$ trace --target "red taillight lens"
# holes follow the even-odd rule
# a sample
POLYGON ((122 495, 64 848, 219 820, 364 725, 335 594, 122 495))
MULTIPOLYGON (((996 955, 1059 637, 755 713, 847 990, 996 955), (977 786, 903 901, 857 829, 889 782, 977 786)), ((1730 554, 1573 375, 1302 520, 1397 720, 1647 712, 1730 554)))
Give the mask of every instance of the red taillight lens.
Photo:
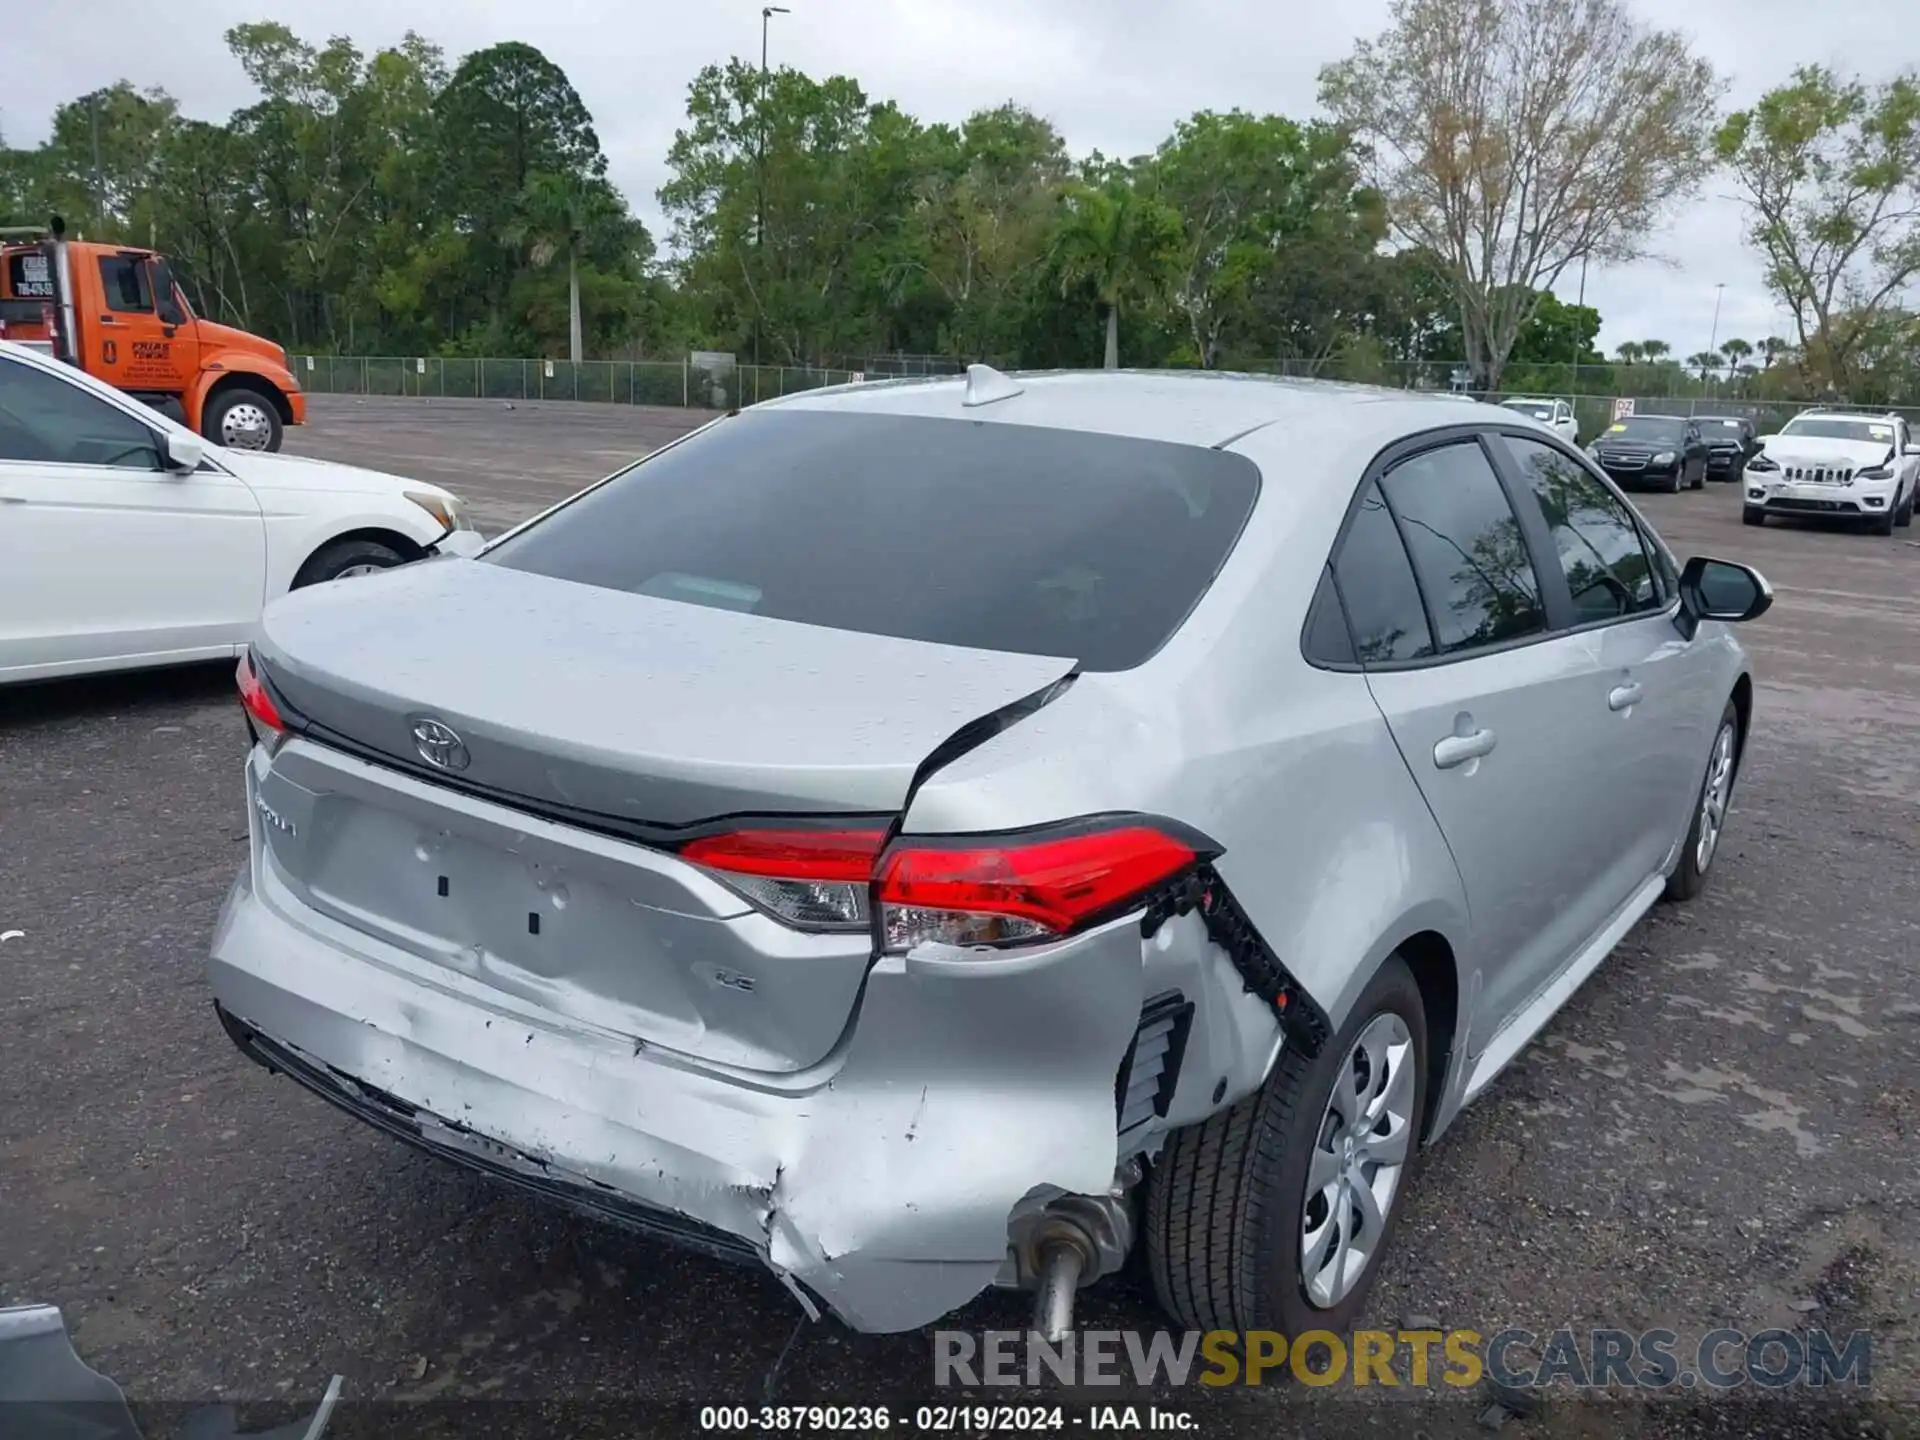
POLYGON ((242 704, 257 740, 271 749, 286 737, 288 728, 268 692, 254 670, 250 653, 243 653, 237 665, 236 680, 242 704))
POLYGON ((1077 834, 968 844, 903 841, 885 856, 878 884, 886 949, 901 952, 927 940, 962 945, 1007 945, 1065 934, 1090 921, 1114 914, 1195 864, 1200 856, 1193 846, 1148 825, 1124 824, 1077 834))
POLYGON ((1001 947, 1051 939, 1122 911, 1215 852, 1198 839, 1183 838, 1135 818, 1087 828, 1025 836, 911 837, 898 840, 882 855, 885 832, 878 830, 747 829, 697 839, 680 848, 680 857, 709 870, 766 912, 800 929, 852 931, 871 924, 869 893, 878 895, 883 949, 896 954, 928 941, 964 947, 1001 947))
POLYGON ((823 930, 863 930, 869 927, 868 893, 875 863, 885 838, 884 830, 748 829, 695 839, 680 849, 681 858, 712 871, 762 909, 799 928, 823 930))

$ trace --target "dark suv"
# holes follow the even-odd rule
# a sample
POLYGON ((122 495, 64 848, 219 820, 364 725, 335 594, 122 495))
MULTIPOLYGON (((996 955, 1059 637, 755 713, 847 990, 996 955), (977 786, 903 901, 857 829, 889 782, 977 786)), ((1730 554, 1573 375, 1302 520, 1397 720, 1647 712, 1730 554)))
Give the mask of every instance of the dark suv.
POLYGON ((1757 437, 1753 422, 1743 417, 1700 417, 1697 424, 1708 447, 1707 478, 1718 481, 1737 481, 1742 478, 1747 463, 1758 450, 1757 437))

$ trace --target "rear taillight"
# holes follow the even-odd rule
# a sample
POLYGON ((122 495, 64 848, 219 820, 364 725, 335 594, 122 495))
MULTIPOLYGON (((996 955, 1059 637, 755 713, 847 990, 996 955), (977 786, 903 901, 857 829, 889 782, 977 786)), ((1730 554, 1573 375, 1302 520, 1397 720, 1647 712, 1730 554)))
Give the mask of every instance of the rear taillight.
POLYGON ((254 670, 250 652, 243 652, 236 669, 236 680, 241 700, 253 738, 271 753, 286 739, 288 728, 266 688, 254 670))
POLYGON ((1119 817, 1014 836, 903 837, 881 852, 884 835, 876 830, 743 830, 696 840, 681 849, 680 856, 709 870, 764 910, 799 929, 852 931, 869 927, 877 904, 881 947, 898 954, 923 943, 999 947, 1051 940, 1124 912, 1217 851, 1201 838, 1139 817, 1119 817))
POLYGON ((694 840, 681 848, 680 857, 714 872, 759 907, 791 925, 808 930, 866 930, 870 924, 868 895, 875 862, 886 837, 884 830, 770 829, 743 829, 694 840))

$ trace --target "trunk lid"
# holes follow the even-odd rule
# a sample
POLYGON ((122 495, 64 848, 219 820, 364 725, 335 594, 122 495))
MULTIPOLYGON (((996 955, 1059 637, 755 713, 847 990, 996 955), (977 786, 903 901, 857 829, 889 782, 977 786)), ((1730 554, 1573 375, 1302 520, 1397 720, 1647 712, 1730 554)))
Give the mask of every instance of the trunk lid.
POLYGON ((774 1073, 802 1069, 828 1055, 852 1015, 872 952, 867 932, 800 933, 761 913, 711 875, 664 850, 696 823, 734 815, 892 816, 902 810, 922 761, 965 725, 1043 689, 1072 670, 1071 660, 963 649, 834 630, 586 586, 476 561, 423 564, 304 590, 268 608, 256 653, 270 685, 307 726, 255 779, 256 840, 272 878, 294 901, 538 1011, 712 1063, 774 1073), (456 736, 466 767, 440 771, 425 759, 414 729, 428 720, 456 736))
POLYGON ((258 649, 277 690, 328 739, 342 739, 390 764, 499 796, 618 822, 645 836, 736 813, 893 813, 901 807, 920 761, 965 724, 1042 689, 1072 670, 1073 660, 977 650, 837 630, 593 587, 481 562, 423 564, 300 591, 267 608, 258 649), (413 727, 428 719, 452 729, 465 751, 465 768, 439 771, 423 757, 413 727))

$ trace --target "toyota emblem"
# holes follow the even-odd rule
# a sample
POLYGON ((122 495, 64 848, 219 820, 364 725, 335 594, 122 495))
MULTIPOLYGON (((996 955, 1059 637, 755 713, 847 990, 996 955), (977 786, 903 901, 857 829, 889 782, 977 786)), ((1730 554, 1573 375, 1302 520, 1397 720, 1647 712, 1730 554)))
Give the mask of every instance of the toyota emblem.
POLYGON ((443 722, 432 718, 422 718, 414 722, 411 729, 417 752, 426 763, 440 770, 457 771, 465 770, 470 762, 470 756, 460 736, 443 722))

